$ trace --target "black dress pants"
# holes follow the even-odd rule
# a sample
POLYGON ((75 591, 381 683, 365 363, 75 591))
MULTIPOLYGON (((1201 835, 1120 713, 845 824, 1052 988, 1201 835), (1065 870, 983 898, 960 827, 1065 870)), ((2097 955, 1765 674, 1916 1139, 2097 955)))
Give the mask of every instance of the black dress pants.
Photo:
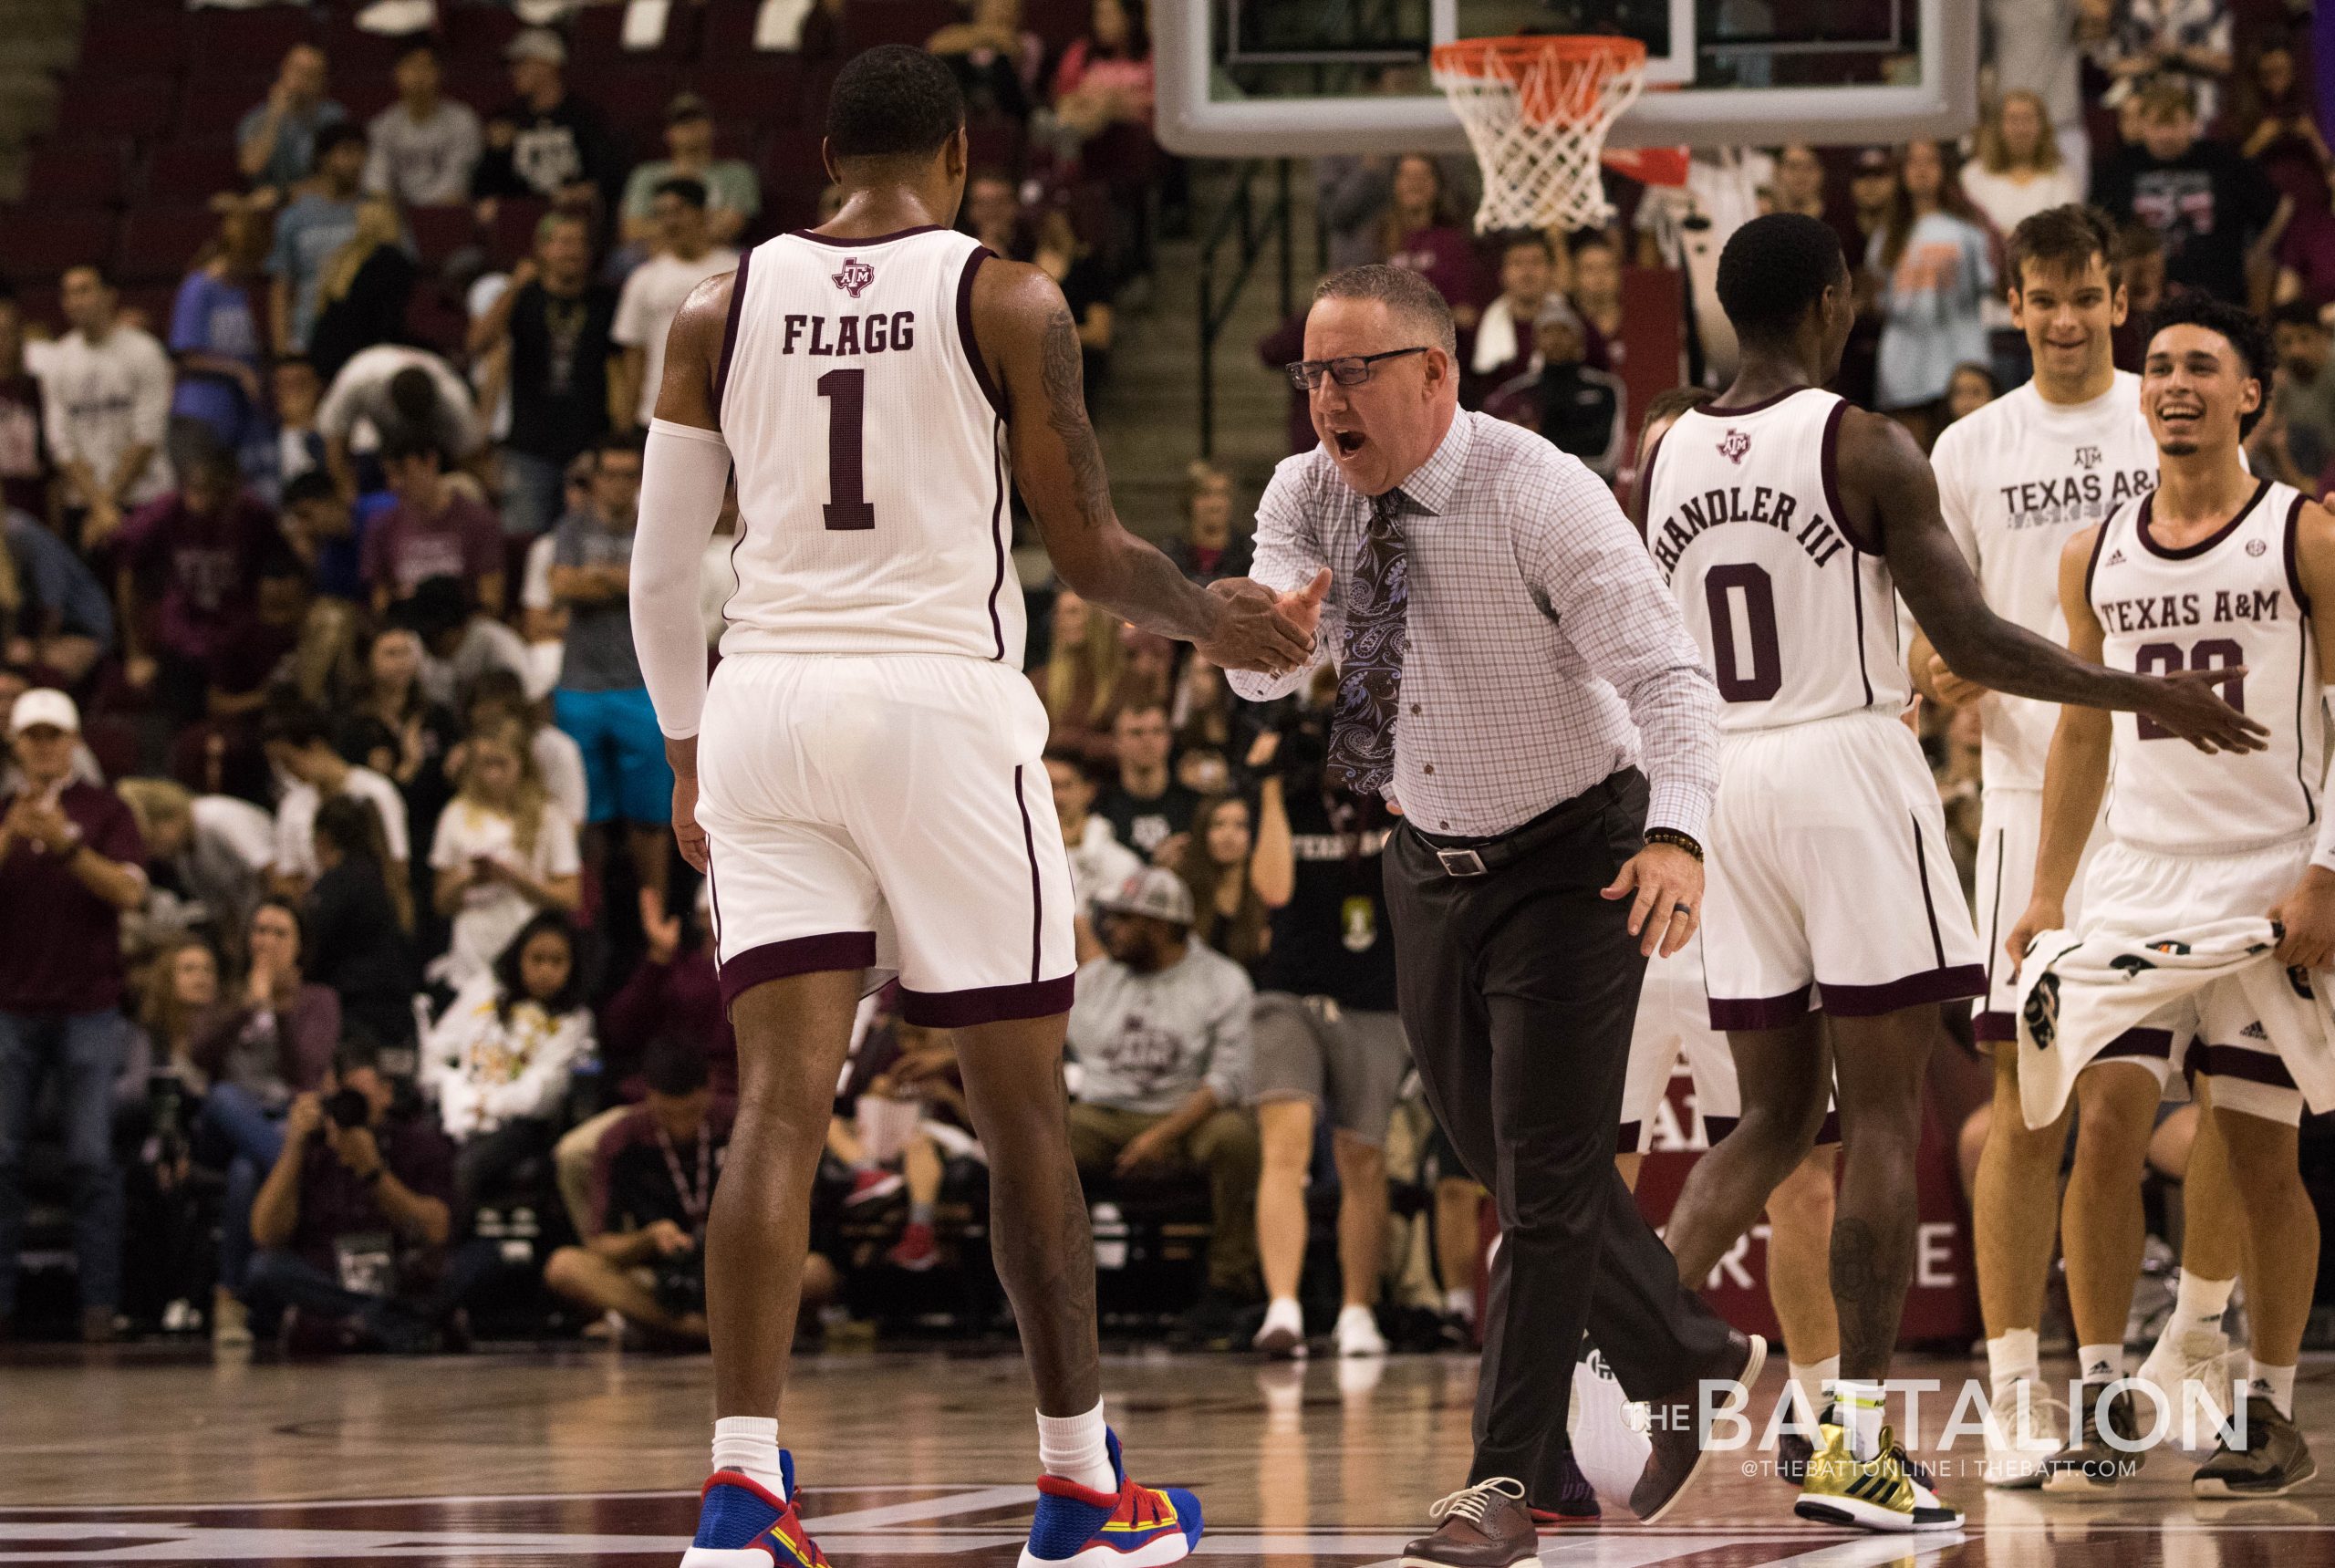
POLYGON ((1634 1400, 1672 1397, 1693 1384, 1724 1350, 1728 1327, 1679 1282, 1673 1256, 1645 1220, 1613 1163, 1627 1059, 1645 961, 1626 928, 1630 903, 1600 896, 1642 844, 1648 787, 1634 768, 1583 794, 1568 826, 1518 860, 1479 877, 1452 877, 1418 833, 1406 825, 1390 840, 1384 872, 1397 957, 1399 1006, 1430 1106, 1472 1176, 1493 1192, 1502 1232, 1486 1302, 1471 1482, 1502 1475, 1522 1480, 1534 1502, 1554 1498, 1572 1375, 1584 1327, 1634 1400))

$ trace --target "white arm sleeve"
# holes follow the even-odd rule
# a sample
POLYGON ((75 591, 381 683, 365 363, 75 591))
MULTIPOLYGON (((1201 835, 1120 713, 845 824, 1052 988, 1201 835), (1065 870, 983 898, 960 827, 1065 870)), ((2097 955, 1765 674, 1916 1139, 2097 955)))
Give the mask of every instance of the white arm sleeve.
POLYGON ((697 735, 707 684, 706 647, 698 608, 700 560, 719 517, 730 468, 727 444, 719 432, 653 419, 646 442, 638 521, 630 569, 630 608, 637 657, 664 735, 680 740, 697 735))

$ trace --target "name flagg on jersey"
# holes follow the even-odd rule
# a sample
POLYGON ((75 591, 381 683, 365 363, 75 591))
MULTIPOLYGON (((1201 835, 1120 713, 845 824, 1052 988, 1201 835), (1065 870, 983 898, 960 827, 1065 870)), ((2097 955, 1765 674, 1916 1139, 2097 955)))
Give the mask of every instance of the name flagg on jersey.
POLYGON ((915 313, 910 310, 832 317, 791 312, 784 316, 781 355, 794 355, 807 332, 807 343, 799 350, 812 357, 856 356, 909 349, 914 347, 915 313))
POLYGON ((1820 511, 1805 506, 1798 497, 1767 485, 1718 486, 1678 503, 1676 510, 1652 532, 1654 555, 1667 581, 1692 541, 1708 529, 1728 524, 1751 524, 1773 528, 1791 536, 1818 567, 1827 564, 1847 545, 1840 533, 1820 511))

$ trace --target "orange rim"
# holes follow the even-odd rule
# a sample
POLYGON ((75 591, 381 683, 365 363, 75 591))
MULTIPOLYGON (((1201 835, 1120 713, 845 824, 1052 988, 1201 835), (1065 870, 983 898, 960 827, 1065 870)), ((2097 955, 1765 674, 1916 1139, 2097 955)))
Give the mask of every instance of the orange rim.
POLYGON ((1436 71, 1486 81, 1506 81, 1517 85, 1520 112, 1532 123, 1586 119, 1595 111, 1604 81, 1618 72, 1643 67, 1647 52, 1643 42, 1634 38, 1604 35, 1552 35, 1459 39, 1435 47, 1430 57, 1436 71))

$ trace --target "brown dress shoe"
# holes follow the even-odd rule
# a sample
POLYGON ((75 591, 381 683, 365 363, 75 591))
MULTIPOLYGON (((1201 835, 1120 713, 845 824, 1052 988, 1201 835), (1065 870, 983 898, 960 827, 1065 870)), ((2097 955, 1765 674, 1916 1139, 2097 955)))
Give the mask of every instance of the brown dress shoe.
POLYGON ((1442 1522, 1433 1534, 1408 1542, 1401 1559, 1402 1568, 1514 1568, 1515 1564, 1538 1562, 1538 1532, 1525 1501, 1526 1488, 1518 1480, 1504 1477, 1489 1479, 1444 1497, 1430 1508, 1430 1517, 1442 1522))
MULTIPOLYGON (((1671 1397, 1652 1402, 1649 1407, 1651 1451, 1631 1495, 1631 1506, 1642 1523, 1654 1524, 1673 1507, 1693 1481, 1708 1452, 1709 1432, 1701 1420, 1699 1389, 1705 1382, 1738 1384, 1745 1398, 1763 1368, 1768 1346, 1760 1335, 1730 1332, 1727 1346, 1716 1363, 1671 1397)), ((1721 1408, 1733 1401, 1722 1395, 1714 1397, 1713 1408, 1721 1408)))

